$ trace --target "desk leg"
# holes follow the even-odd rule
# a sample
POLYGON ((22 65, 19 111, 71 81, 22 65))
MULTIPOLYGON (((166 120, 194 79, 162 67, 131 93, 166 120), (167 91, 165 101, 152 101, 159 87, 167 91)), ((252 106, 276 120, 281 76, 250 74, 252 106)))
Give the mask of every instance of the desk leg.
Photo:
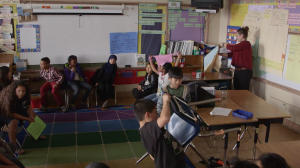
POLYGON ((265 121, 264 125, 267 127, 265 138, 265 142, 268 143, 269 135, 271 122, 272 121, 269 120, 265 121))
POLYGON ((255 159, 256 151, 256 146, 258 138, 259 128, 259 123, 255 123, 254 127, 255 125, 255 134, 254 139, 253 154, 253 161, 255 159))
POLYGON ((237 147, 236 153, 236 157, 238 157, 239 149, 240 145, 241 131, 237 131, 237 138, 236 149, 237 147))
POLYGON ((223 167, 226 167, 226 154, 228 146, 228 133, 225 133, 224 142, 224 156, 223 163, 223 167))

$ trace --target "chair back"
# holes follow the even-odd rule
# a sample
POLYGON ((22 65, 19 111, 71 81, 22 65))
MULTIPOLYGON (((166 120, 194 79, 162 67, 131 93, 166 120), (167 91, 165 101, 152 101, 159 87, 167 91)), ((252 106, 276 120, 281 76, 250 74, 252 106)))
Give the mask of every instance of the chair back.
POLYGON ((180 143, 183 147, 187 145, 192 141, 195 136, 197 136, 200 131, 200 127, 196 124, 196 120, 192 117, 189 115, 192 115, 190 111, 184 111, 182 112, 183 109, 187 109, 179 106, 178 101, 173 96, 171 100, 171 105, 173 109, 175 111, 172 115, 169 122, 166 126, 167 131, 180 143))
POLYGON ((185 85, 189 87, 189 90, 191 98, 191 102, 196 102, 197 100, 197 95, 196 97, 197 91, 197 86, 208 87, 210 86, 205 82, 203 81, 195 81, 191 82, 185 85))

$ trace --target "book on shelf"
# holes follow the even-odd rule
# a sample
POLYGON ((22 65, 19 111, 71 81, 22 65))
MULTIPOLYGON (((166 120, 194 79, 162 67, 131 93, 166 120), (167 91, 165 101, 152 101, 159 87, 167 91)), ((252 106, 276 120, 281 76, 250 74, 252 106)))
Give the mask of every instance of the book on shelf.
POLYGON ((167 49, 167 54, 175 53, 180 52, 183 54, 181 55, 193 55, 193 53, 195 42, 190 40, 185 40, 181 41, 166 41, 167 49))

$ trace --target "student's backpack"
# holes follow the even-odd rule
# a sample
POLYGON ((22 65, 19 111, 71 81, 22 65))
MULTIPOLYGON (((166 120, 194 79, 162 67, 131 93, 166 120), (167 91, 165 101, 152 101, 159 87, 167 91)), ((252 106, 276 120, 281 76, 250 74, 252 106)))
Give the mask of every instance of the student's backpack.
MULTIPOLYGON (((217 158, 212 157, 208 158, 209 165, 208 163, 207 168, 212 168, 223 167, 223 164, 224 162, 218 158, 217 158)), ((226 166, 229 166, 229 164, 230 163, 226 162, 226 166)))

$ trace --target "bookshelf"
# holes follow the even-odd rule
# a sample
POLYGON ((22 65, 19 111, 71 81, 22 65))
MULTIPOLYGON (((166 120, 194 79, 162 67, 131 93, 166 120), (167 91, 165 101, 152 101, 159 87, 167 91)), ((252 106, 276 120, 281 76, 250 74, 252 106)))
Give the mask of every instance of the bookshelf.
MULTIPOLYGON (((185 58, 185 67, 183 67, 181 68, 183 72, 184 73, 188 73, 195 72, 197 70, 201 70, 203 72, 204 56, 202 55, 184 55, 181 57, 185 58)), ((177 57, 176 55, 175 57, 177 57)))

